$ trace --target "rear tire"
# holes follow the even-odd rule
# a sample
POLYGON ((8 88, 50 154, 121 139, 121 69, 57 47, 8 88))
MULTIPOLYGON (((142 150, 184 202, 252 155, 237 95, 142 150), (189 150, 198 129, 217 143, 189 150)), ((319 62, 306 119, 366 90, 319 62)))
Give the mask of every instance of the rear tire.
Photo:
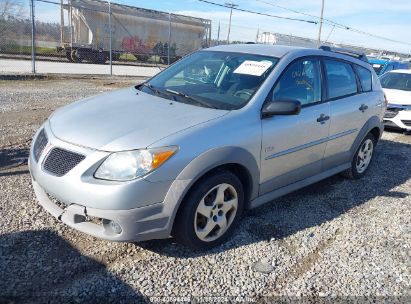
POLYGON ((173 232, 174 237, 182 244, 193 249, 200 250, 207 250, 222 243, 230 237, 234 230, 242 213, 244 204, 244 193, 242 184, 238 177, 229 171, 221 170, 206 176, 194 185, 187 195, 182 204, 177 215, 173 232))
POLYGON ((78 50, 72 50, 71 55, 72 62, 77 63, 81 63, 82 59, 80 57, 78 53, 78 50))
POLYGON ((376 142, 375 138, 370 132, 363 140, 360 145, 353 157, 351 164, 351 168, 341 173, 345 177, 351 179, 357 179, 361 178, 365 175, 373 161, 374 157, 374 153, 376 142))

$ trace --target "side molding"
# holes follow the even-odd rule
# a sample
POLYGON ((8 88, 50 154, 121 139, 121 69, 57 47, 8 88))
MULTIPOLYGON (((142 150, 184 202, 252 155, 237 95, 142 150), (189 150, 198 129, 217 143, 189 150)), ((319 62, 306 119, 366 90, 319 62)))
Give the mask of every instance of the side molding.
POLYGON ((251 201, 250 205, 250 209, 255 208, 271 201, 277 198, 312 184, 329 177, 339 173, 351 167, 349 162, 345 164, 341 165, 332 169, 321 173, 316 175, 294 183, 265 194, 251 201))

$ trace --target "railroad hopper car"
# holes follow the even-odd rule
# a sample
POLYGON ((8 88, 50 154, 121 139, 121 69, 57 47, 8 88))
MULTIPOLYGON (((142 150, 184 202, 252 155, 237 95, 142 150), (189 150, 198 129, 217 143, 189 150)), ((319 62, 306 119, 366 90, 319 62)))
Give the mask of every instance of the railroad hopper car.
POLYGON ((146 60, 155 54, 164 61, 169 54, 173 61, 187 54, 206 46, 210 44, 211 24, 210 20, 146 9, 112 3, 110 10, 108 2, 92 0, 69 0, 61 6, 62 23, 61 45, 58 50, 65 53, 68 60, 74 62, 89 61, 95 63, 104 63, 110 58, 110 22, 111 24, 111 46, 113 60, 118 60, 121 54, 133 54, 137 59, 146 60), (68 25, 68 31, 64 29, 64 15, 67 15, 68 25), (111 19, 109 13, 111 10, 111 19))

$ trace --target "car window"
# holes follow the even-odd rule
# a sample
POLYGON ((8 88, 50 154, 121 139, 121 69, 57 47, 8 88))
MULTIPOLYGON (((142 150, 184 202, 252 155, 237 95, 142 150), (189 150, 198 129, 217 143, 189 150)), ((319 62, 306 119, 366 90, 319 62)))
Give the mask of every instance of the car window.
POLYGON ((191 83, 210 84, 214 83, 216 76, 221 68, 224 60, 213 58, 209 58, 211 59, 196 62, 191 65, 189 65, 183 70, 178 73, 173 77, 164 82, 166 87, 174 86, 183 85, 187 82, 191 83))
POLYGON ((273 100, 297 100, 303 105, 319 102, 321 101, 321 69, 319 60, 313 59, 302 59, 294 62, 287 68, 276 85, 273 91, 273 100))
POLYGON ((356 77, 354 72, 350 64, 344 62, 326 59, 328 60, 325 60, 326 74, 328 86, 328 94, 329 99, 333 99, 357 93, 357 86, 356 77))
POLYGON ((147 93, 153 94, 157 94, 162 97, 174 100, 178 102, 189 103, 195 105, 207 105, 214 108, 229 110, 239 109, 247 103, 266 79, 279 60, 278 58, 267 56, 251 54, 216 51, 200 51, 188 56, 171 66, 148 81, 146 86, 142 86, 142 90, 147 93))
POLYGON ((367 69, 360 66, 356 66, 356 69, 358 73, 360 80, 363 92, 368 92, 372 90, 372 76, 371 72, 367 69))

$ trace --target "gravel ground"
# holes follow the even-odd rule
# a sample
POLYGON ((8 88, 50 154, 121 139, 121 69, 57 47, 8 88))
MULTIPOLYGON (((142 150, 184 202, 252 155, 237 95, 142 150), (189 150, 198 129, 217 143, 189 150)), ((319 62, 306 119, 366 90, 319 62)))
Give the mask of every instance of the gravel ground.
POLYGON ((31 186, 26 161, 30 139, 34 132, 55 108, 79 98, 129 85, 139 80, 116 79, 64 79, 33 81, 0 81, 0 302, 14 301, 27 302, 60 302, 64 300, 74 302, 130 302, 186 300, 191 296, 202 301, 235 300, 249 300, 263 302, 290 300, 302 302, 335 301, 385 301, 410 303, 411 296, 411 137, 393 132, 385 132, 377 150, 374 164, 365 178, 354 181, 335 176, 246 213, 236 234, 229 242, 208 252, 193 252, 175 243, 172 239, 134 244, 110 243, 77 232, 55 220, 37 204, 31 186))

